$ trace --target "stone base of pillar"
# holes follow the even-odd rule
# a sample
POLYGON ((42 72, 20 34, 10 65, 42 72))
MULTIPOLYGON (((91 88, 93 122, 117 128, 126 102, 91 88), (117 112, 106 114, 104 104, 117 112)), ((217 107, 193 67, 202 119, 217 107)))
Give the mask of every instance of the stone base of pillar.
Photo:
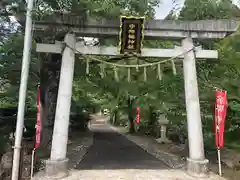
POLYGON ((209 176, 209 171, 208 167, 209 161, 206 159, 201 161, 195 160, 188 158, 187 159, 187 174, 194 177, 201 178, 208 178, 209 176))
POLYGON ((168 144, 173 142, 167 138, 159 138, 155 140, 157 141, 157 142, 161 144, 168 144))
POLYGON ((69 175, 68 166, 68 159, 64 159, 66 160, 57 161, 49 160, 46 161, 45 175, 53 180, 58 179, 64 178, 68 176, 69 175))

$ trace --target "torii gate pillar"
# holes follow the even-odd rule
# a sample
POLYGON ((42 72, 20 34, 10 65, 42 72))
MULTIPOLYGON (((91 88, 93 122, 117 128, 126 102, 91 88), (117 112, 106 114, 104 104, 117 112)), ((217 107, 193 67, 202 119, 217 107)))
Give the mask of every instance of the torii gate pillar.
POLYGON ((55 178, 62 178, 68 176, 68 160, 66 156, 67 149, 68 133, 69 122, 71 102, 72 92, 72 86, 74 71, 75 57, 75 53, 73 49, 75 49, 76 39, 74 34, 66 34, 64 42, 68 45, 64 49, 62 56, 61 72, 59 86, 57 101, 56 112, 54 126, 52 145, 51 151, 51 155, 50 159, 46 163, 46 175, 51 176, 55 178))
POLYGON ((185 97, 187 116, 188 135, 189 153, 189 158, 187 158, 187 171, 190 175, 198 177, 208 177, 208 170, 207 166, 209 161, 206 158, 205 160, 203 139, 202 126, 200 109, 199 96, 197 78, 196 66, 195 59, 195 54, 194 50, 188 51, 194 47, 194 45, 191 37, 188 37, 182 40, 182 47, 186 52, 189 51, 189 52, 184 54, 183 66, 184 68, 184 79, 185 93, 185 97))

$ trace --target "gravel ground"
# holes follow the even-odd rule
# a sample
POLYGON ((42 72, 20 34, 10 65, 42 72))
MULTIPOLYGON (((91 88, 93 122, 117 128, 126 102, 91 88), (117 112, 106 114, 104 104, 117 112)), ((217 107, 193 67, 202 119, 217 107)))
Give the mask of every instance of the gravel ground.
POLYGON ((88 170, 74 171, 70 172, 70 176, 69 177, 64 179, 65 180, 225 180, 215 175, 213 175, 207 179, 203 179, 193 178, 188 176, 183 172, 185 171, 177 170, 170 170, 164 169, 156 170, 138 169, 118 170, 99 170, 93 169, 95 170, 88 170))

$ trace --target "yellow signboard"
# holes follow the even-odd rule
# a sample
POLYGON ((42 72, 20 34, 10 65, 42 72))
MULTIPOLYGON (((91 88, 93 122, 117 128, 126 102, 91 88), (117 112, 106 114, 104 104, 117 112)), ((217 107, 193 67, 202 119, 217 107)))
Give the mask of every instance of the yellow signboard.
POLYGON ((143 17, 132 17, 121 16, 120 19, 120 29, 119 42, 120 54, 141 54, 142 42, 143 42, 144 34, 144 22, 145 18, 143 17))

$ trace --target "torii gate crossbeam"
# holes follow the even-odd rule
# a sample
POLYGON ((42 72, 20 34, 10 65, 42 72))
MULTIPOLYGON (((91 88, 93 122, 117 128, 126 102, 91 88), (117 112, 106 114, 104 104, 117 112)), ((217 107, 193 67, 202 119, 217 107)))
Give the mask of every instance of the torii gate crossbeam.
MULTIPOLYGON (((230 34, 234 33, 237 29, 239 22, 233 20, 229 20, 209 20, 189 21, 167 20, 147 20, 144 26, 144 39, 150 40, 163 39, 176 39, 180 40, 189 36, 194 39, 221 39, 230 34)), ((39 21, 35 24, 34 29, 37 32, 47 32, 47 30, 52 29, 58 32, 64 32, 62 31, 70 32, 83 37, 96 37, 98 38, 115 37, 119 35, 119 27, 120 25, 119 20, 99 20, 91 19, 83 20, 81 16, 75 16, 68 14, 56 14, 49 17, 44 20, 39 21)))

